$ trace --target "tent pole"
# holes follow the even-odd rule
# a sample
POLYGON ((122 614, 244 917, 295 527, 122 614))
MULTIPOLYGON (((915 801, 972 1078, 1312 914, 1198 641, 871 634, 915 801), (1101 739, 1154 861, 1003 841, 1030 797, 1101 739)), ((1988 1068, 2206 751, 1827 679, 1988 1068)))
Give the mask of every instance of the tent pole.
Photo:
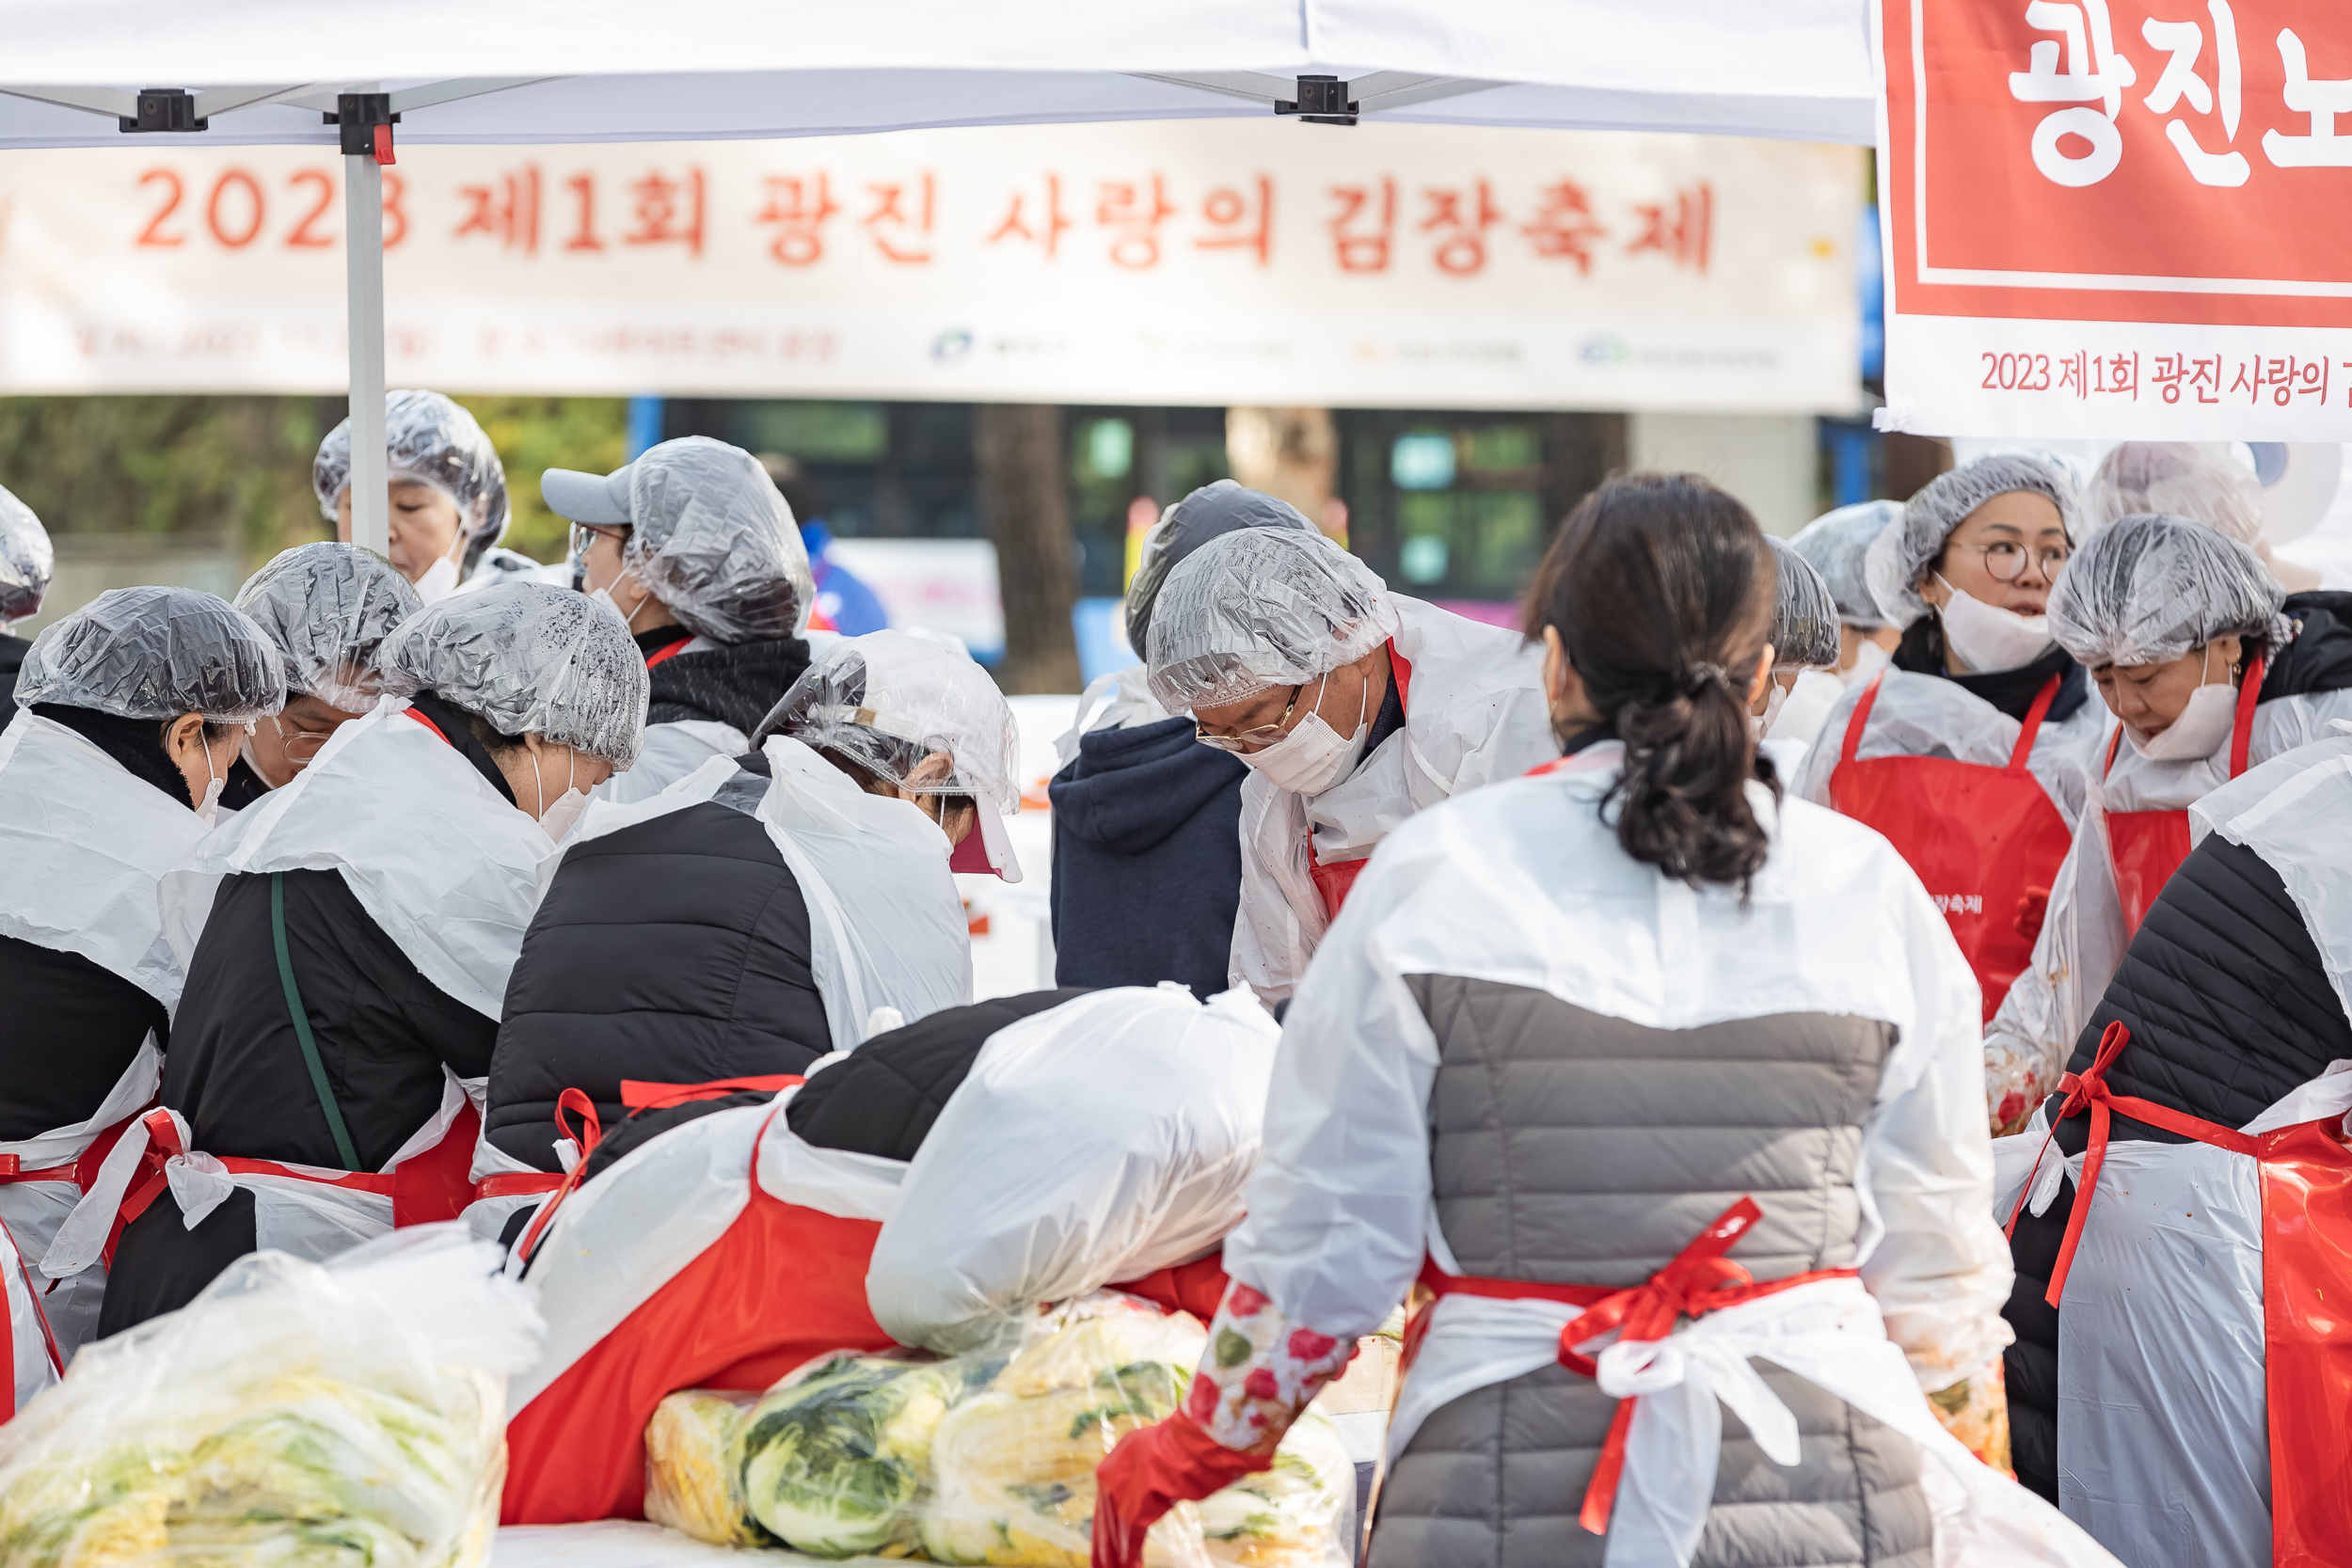
POLYGON ((389 551, 389 481, 386 427, 382 190, 382 170, 373 154, 345 155, 350 420, 351 441, 352 542, 382 554, 389 551))

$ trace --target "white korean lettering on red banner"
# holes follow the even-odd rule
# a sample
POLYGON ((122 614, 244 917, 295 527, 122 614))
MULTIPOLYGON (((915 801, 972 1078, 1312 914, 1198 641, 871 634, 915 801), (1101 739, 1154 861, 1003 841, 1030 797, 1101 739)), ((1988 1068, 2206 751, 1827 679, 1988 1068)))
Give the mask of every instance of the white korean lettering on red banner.
MULTIPOLYGON (((531 148, 404 145, 385 178, 388 356, 390 381, 484 390, 1041 399, 1057 401, 1845 410, 1857 400, 1853 260, 1863 171, 1855 150, 1706 137, 1365 125, 1347 131, 1266 120, 1008 128, 779 141, 531 148)), ((341 166, 329 149, 208 147, 194 141, 0 156, 0 392, 168 389, 333 390, 344 380, 341 166)))
POLYGON ((1882 75, 1881 187, 1888 282, 1885 426, 1950 436, 2352 440, 2352 121, 2338 135, 2336 115, 2352 112, 2352 7, 2340 0, 1874 0, 1882 75))

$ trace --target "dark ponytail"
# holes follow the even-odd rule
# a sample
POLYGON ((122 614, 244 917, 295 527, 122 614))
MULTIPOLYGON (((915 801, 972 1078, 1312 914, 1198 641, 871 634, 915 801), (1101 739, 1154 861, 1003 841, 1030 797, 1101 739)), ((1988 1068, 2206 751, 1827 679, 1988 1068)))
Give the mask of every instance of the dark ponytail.
POLYGON ((1775 580, 1773 562, 1757 525, 1743 505, 1699 476, 1642 473, 1613 478, 1583 499, 1563 524, 1531 584, 1523 626, 1532 641, 1554 627, 1590 704, 1628 750, 1624 773, 1604 802, 1626 853, 1684 882, 1747 886, 1767 857, 1769 841, 1745 792, 1748 781, 1759 778, 1779 792, 1769 762, 1756 754, 1747 696, 1769 633, 1775 580))

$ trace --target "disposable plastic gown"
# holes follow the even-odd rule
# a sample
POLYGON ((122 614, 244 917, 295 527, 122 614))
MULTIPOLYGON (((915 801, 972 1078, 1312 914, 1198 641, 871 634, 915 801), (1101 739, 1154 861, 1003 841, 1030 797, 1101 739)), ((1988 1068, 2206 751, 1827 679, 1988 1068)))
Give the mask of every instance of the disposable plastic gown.
MULTIPOLYGON (((2014 980, 1984 1034, 1988 1100, 1997 1124, 2009 1125, 2053 1089, 2117 970, 2131 936, 2115 882, 2106 828, 2106 813, 2191 808, 2229 781, 2232 737, 2225 736, 2210 757, 2150 761, 2126 742, 2117 747, 2112 768, 2104 770, 2104 742, 2083 762, 2084 806, 2074 825, 2074 845, 2058 871, 2030 963, 2014 980)), ((2352 721, 2352 689, 2283 697, 2256 705, 2250 736, 2249 768, 2330 736, 2335 721, 2352 721)))
POLYGON ((355 546, 324 540, 296 546, 276 556, 244 584, 233 603, 268 634, 283 657, 288 692, 311 695, 346 713, 364 713, 373 705, 379 683, 373 668, 381 643, 396 626, 423 608, 415 591, 388 561, 355 546))
POLYGON ((1006 1027, 991 1038, 927 1135, 901 1185, 901 1205, 884 1225, 868 1268, 867 1294, 877 1321, 897 1339, 946 1353, 974 1349, 1032 1303, 1074 1297, 1114 1280, 1135 1279, 1203 1255, 1241 1219, 1243 1191, 1257 1164, 1261 1122, 1279 1030, 1247 992, 1231 991, 1202 1006, 1181 985, 1095 991, 1006 1027), (1118 1094, 1104 1095, 1104 1062, 1116 1059, 1118 1094))
MULTIPOLYGON (((1853 1174, 1865 1227, 1857 1246, 1861 1279, 1910 1370, 1897 1387, 1870 1385, 1882 1404, 1905 1404, 1980 1370, 2011 1337, 1999 1313, 2013 1282, 2008 1249, 1991 1212, 1994 1170, 1980 1112, 1974 980, 1942 918, 1908 868, 1878 834, 1798 800, 1775 806, 1759 784, 1751 791, 1773 846, 1751 890, 1691 888, 1625 856, 1597 808, 1622 765, 1622 748, 1603 741, 1547 777, 1499 784, 1424 814, 1399 830, 1358 884, 1288 1016, 1268 1100, 1265 1149, 1243 1223, 1225 1243, 1228 1273, 1269 1298, 1285 1322, 1342 1339, 1372 1330, 1406 1294, 1425 1260, 1459 1273, 1433 1200, 1430 1134, 1436 1040, 1402 977, 1418 973, 1467 974, 1529 988, 1649 1028, 1678 1028, 1785 1012, 1823 1012, 1883 1021, 1896 1029, 1853 1174)), ((1933 1431, 1937 1463, 1925 1467, 1939 1524, 2004 1535, 1987 1511, 2024 1512, 2071 1545, 2015 1557, 1953 1556, 1961 1561, 2099 1561, 2074 1531, 1933 1431)), ((1638 1437, 1618 1517, 1674 1489, 1670 1473, 1642 1477, 1638 1437)), ((1433 1334, 1399 1401, 1400 1420, 1432 1362, 1433 1334)))
POLYGON ((1240 826, 1244 874, 1229 974, 1234 984, 1248 984, 1269 1006, 1290 996, 1329 926, 1329 917, 1310 872, 1311 860, 1332 863, 1370 856, 1385 836, 1417 811, 1497 780, 1513 778, 1560 754, 1541 689, 1540 654, 1514 631, 1475 623, 1411 598, 1389 594, 1395 621, 1394 654, 1411 669, 1404 726, 1367 754, 1350 776, 1314 798, 1279 790, 1254 770, 1243 783, 1240 826))
POLYGON ((515 582, 443 600, 405 622, 384 641, 379 657, 385 692, 404 699, 428 690, 484 719, 501 736, 541 735, 548 742, 579 748, 626 769, 634 763, 642 743, 650 688, 643 656, 616 613, 583 595, 543 584, 515 582))

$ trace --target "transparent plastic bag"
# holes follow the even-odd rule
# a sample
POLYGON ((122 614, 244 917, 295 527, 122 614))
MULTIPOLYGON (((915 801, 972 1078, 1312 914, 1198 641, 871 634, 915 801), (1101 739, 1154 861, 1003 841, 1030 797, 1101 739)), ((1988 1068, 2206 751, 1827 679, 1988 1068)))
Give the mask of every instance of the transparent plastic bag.
POLYGON ((268 1563, 273 1568, 470 1568, 486 1561, 503 1480, 504 1374, 532 1358, 541 1324, 527 1291, 495 1276, 499 1250, 450 1224, 408 1228, 320 1265, 269 1251, 240 1259, 188 1307, 82 1350, 66 1379, 0 1431, 0 1563, 8 1568, 190 1568, 268 1563))
MULTIPOLYGON (((1097 1466, 1122 1435, 1176 1412, 1207 1338, 1200 1321, 1106 1291, 1030 1320, 1012 1353, 933 1361, 844 1352, 817 1358, 744 1410, 735 1396, 696 1390, 670 1397, 648 1428, 648 1515, 704 1540, 731 1544, 773 1542, 818 1557, 919 1555, 935 1562, 1088 1568, 1097 1466)), ((1356 1471, 1334 1424, 1311 1410, 1286 1435, 1273 1468, 1172 1513, 1151 1531, 1145 1554, 1150 1568, 1344 1568, 1349 1562, 1356 1471)))

